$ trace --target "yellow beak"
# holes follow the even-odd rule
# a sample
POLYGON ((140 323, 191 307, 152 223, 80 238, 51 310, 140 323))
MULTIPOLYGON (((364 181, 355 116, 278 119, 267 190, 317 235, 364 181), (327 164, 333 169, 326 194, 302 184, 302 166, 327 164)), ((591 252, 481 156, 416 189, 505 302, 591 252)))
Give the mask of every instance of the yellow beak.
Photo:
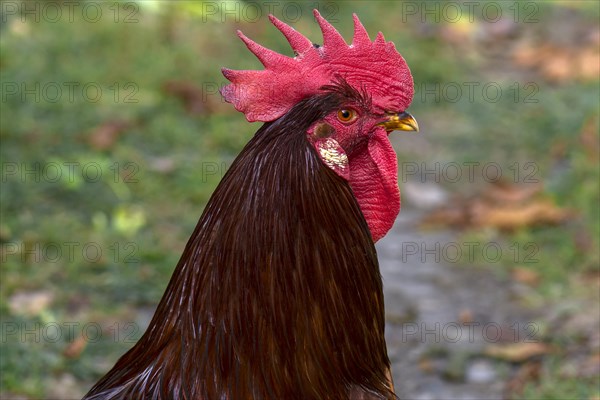
POLYGON ((395 130, 406 131, 412 131, 417 132, 419 129, 418 124, 416 120, 409 112, 403 112, 399 114, 390 114, 387 120, 379 124, 385 127, 386 131, 389 133, 395 130))

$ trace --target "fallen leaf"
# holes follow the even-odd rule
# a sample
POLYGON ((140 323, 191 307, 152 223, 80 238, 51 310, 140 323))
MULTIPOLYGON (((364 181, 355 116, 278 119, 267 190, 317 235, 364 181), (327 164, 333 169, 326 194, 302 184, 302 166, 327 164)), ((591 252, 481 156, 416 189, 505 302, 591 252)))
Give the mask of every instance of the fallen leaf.
POLYGON ((535 342, 517 342, 519 343, 501 344, 494 344, 487 346, 484 350, 484 354, 490 357, 496 358, 512 362, 523 362, 533 357, 547 354, 551 352, 551 347, 545 343, 535 342))
POLYGON ((574 77, 573 70, 573 58, 571 52, 557 48, 553 48, 548 55, 538 54, 538 56, 545 60, 544 62, 539 65, 541 74, 549 80, 556 82, 566 81, 574 77))
POLYGON ((575 68, 575 74, 581 78, 585 80, 590 80, 595 79, 597 80, 600 75, 600 53, 597 48, 586 48, 580 52, 576 57, 573 63, 575 68))
POLYGON ((520 267, 516 267, 511 271, 511 275, 514 280, 521 283, 534 287, 538 285, 540 281, 540 274, 537 272, 530 269, 520 267))
POLYGON ((9 306, 10 310, 13 314, 17 314, 32 316, 38 315, 50 305, 54 297, 52 293, 47 291, 37 291, 35 292, 18 292, 9 298, 9 306))
POLYGON ((598 80, 600 73, 600 54, 595 36, 591 36, 586 40, 582 40, 575 45, 568 46, 564 44, 539 44, 532 41, 527 41, 515 47, 511 54, 513 62, 518 66, 536 70, 540 72, 544 78, 550 81, 560 83, 573 80, 598 80))
POLYGON ((543 185, 541 183, 522 185, 512 185, 502 181, 497 181, 499 182, 489 185, 482 195, 483 198, 492 203, 502 204, 513 203, 521 203, 530 199, 537 194, 543 189, 543 185))
POLYGON ((509 379, 505 387, 506 394, 504 398, 510 399, 517 398, 511 395, 517 395, 519 398, 528 382, 540 380, 539 379, 541 367, 541 363, 537 361, 529 362, 522 365, 514 376, 509 379))
POLYGON ((464 309, 460 311, 458 319, 461 324, 468 324, 473 322, 474 320, 473 312, 469 309, 464 309))
POLYGON ((434 365, 431 361, 431 360, 427 358, 422 358, 418 363, 418 368, 422 371, 428 373, 432 373, 435 369, 434 365))
POLYGON ((600 138, 598 133, 599 131, 599 120, 597 115, 588 119, 584 124, 580 137, 580 141, 586 155, 587 159, 591 162, 597 163, 600 158, 600 138))
POLYGON ((512 53, 512 58, 515 63, 520 66, 525 67, 533 67, 537 65, 538 61, 538 55, 539 49, 534 43, 528 42, 524 42, 515 48, 512 53))
POLYGON ((565 221, 571 216, 571 212, 562 209, 547 201, 542 200, 536 202, 517 207, 490 207, 486 209, 480 210, 474 219, 474 224, 483 227, 495 227, 502 230, 514 230, 522 227, 540 225, 556 225, 565 221))
POLYGON ((62 354, 66 357, 71 359, 78 358, 87 345, 87 341, 83 335, 80 335, 66 347, 62 354))
POLYGON ((535 198, 534 195, 541 189, 536 185, 526 189, 489 189, 477 195, 468 198, 456 197, 451 203, 431 212, 424 217, 422 224, 426 226, 431 225, 444 225, 456 228, 489 227, 507 231, 512 231, 523 227, 545 225, 555 225, 563 223, 573 216, 573 211, 558 207, 548 200, 535 198))
POLYGON ((453 201, 450 206, 445 206, 426 214, 421 225, 426 227, 430 225, 439 225, 448 226, 456 228, 464 228, 470 225, 470 219, 469 212, 464 205, 467 200, 463 201, 453 201))
POLYGON ((129 125, 127 122, 121 121, 109 121, 102 124, 91 132, 88 141, 93 148, 97 150, 106 150, 112 148, 112 147, 120 135, 129 125))

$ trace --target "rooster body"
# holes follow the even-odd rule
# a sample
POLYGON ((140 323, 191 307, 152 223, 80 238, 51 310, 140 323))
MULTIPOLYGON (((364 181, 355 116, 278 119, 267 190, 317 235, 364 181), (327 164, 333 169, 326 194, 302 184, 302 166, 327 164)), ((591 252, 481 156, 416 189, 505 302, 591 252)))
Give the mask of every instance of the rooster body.
MULTIPOLYGON (((370 157, 382 156, 385 171, 397 165, 390 159, 389 130, 411 123, 402 106, 395 112, 396 120, 374 108, 374 99, 365 88, 356 88, 343 75, 338 77, 284 110, 284 114, 271 118, 261 115, 265 122, 235 160, 208 203, 188 243, 146 333, 89 392, 84 399, 304 399, 394 399, 384 335, 384 310, 382 284, 373 238, 382 236, 393 223, 381 217, 399 211, 399 194, 396 207, 394 192, 384 193, 389 182, 376 181, 382 169, 361 171, 352 166, 356 161, 369 167, 370 157), (354 120, 345 120, 349 111, 354 120), (361 200, 359 193, 371 195, 361 200)), ((243 96, 234 97, 225 89, 224 97, 239 106, 243 96)))

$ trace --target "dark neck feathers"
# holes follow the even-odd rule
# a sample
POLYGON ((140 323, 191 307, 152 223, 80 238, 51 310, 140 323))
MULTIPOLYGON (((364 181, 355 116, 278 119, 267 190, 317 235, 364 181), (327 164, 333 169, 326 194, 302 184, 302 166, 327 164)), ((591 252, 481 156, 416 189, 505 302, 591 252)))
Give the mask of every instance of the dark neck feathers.
POLYGON ((263 125, 237 158, 209 201, 187 245, 147 331, 141 339, 87 395, 86 399, 302 399, 353 399, 356 393, 375 398, 392 398, 386 376, 389 365, 384 338, 384 315, 382 285, 375 249, 367 225, 348 184, 323 164, 306 138, 307 128, 343 103, 343 96, 333 91, 302 101, 279 120, 263 125))

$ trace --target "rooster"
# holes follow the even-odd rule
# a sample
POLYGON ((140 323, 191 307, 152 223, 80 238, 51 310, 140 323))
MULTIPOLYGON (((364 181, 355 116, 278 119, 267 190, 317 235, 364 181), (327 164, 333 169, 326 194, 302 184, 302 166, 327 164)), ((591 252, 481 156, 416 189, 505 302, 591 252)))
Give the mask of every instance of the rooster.
POLYGON ((373 42, 355 14, 353 43, 349 45, 315 9, 314 15, 323 33, 323 46, 317 45, 272 15, 269 20, 284 34, 296 56, 286 57, 262 46, 238 32, 240 38, 266 68, 259 71, 222 70, 230 83, 221 90, 224 99, 245 114, 247 120, 265 122, 229 168, 209 201, 187 245, 145 334, 87 394, 84 399, 225 399, 395 399, 384 335, 384 308, 382 282, 374 243, 389 231, 400 209, 400 195, 397 183, 397 159, 387 135, 393 130, 418 131, 417 122, 406 111, 413 97, 413 79, 404 59, 380 32, 373 42))

